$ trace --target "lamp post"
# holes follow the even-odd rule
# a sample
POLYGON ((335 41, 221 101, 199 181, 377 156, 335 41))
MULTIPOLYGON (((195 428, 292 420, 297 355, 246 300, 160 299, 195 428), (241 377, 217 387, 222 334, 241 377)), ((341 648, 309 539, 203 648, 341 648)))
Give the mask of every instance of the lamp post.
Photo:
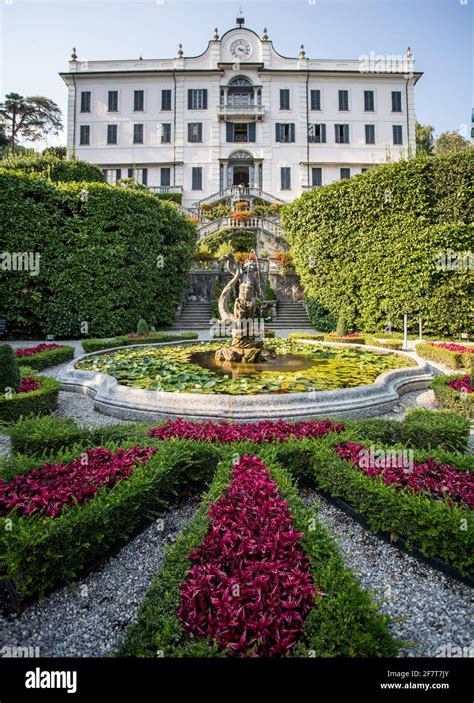
POLYGON ((403 319, 403 345, 402 349, 405 351, 409 350, 408 349, 408 314, 404 312, 403 319))

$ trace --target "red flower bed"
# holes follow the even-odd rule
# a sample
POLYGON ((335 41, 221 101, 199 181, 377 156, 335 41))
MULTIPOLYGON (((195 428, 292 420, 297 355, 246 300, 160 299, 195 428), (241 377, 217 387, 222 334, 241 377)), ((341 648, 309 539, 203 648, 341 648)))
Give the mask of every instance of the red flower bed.
POLYGON ((279 495, 276 483, 271 479, 264 463, 257 456, 243 456, 232 470, 232 482, 223 496, 211 506, 209 514, 212 519, 212 525, 202 544, 188 556, 193 563, 180 587, 180 603, 178 615, 184 630, 194 638, 205 637, 216 642, 230 656, 288 656, 303 632, 305 618, 314 603, 315 594, 320 593, 312 582, 309 569, 309 562, 300 545, 301 534, 294 529, 286 503, 279 495))
POLYGON ((40 388, 41 384, 40 380, 29 377, 23 377, 21 380, 21 384, 16 391, 17 394, 30 392, 36 390, 40 388))
POLYGON ((356 338, 360 337, 360 333, 356 332, 347 333, 342 335, 338 335, 335 331, 328 336, 342 338, 356 338))
POLYGON ((157 448, 141 448, 136 446, 126 450, 119 448, 115 454, 103 448, 88 449, 80 457, 69 464, 44 464, 41 468, 19 476, 8 482, 0 481, 0 515, 5 515, 14 510, 21 514, 29 514, 39 512, 46 516, 57 517, 62 511, 64 507, 82 503, 94 495, 102 485, 112 486, 132 473, 135 464, 147 461, 157 448))
POLYGON ((421 462, 414 461, 412 466, 407 466, 400 462, 394 461, 392 457, 388 456, 384 466, 378 461, 368 466, 366 456, 367 449, 364 445, 352 442, 345 442, 333 447, 340 457, 352 463, 370 476, 380 475, 384 483, 388 485, 394 484, 399 488, 407 488, 416 492, 426 492, 433 498, 440 498, 447 495, 457 502, 461 502, 472 508, 474 504, 474 476, 468 471, 461 471, 434 458, 426 458, 421 462))
POLYGON ((474 347, 467 347, 454 343, 431 343, 430 346, 432 346, 448 350, 449 351, 461 353, 474 353, 474 347))
POLYGON ((461 378, 456 379, 448 383, 448 386, 455 390, 468 393, 474 393, 474 388, 471 383, 471 379, 469 375, 466 375, 461 378))
POLYGON ((164 440, 173 438, 201 440, 223 443, 228 443, 240 440, 249 440, 257 443, 274 442, 283 442, 290 438, 321 437, 331 432, 341 432, 345 427, 341 424, 334 424, 328 419, 320 421, 302 421, 293 423, 281 420, 275 421, 264 421, 252 423, 237 423, 205 421, 199 423, 187 422, 180 418, 174 421, 168 420, 164 425, 150 429, 146 435, 164 440))
POLYGON ((42 352, 51 350, 56 349, 64 348, 64 345, 52 343, 50 344, 42 343, 32 347, 23 347, 17 348, 15 353, 17 357, 30 357, 42 352))

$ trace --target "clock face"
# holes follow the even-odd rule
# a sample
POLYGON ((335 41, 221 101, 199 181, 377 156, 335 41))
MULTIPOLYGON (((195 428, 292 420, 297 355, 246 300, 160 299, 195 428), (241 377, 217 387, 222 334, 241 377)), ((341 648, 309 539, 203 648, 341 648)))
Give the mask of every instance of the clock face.
POLYGON ((244 39, 237 39, 233 41, 230 47, 231 54, 238 59, 243 59, 247 58, 251 55, 252 49, 249 43, 244 39))

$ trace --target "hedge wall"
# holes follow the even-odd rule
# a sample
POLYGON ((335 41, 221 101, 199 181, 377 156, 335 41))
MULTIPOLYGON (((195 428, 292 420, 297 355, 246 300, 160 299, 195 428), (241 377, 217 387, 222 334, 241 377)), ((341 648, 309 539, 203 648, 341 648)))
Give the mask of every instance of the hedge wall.
POLYGON ((0 168, 0 202, 4 224, 0 237, 0 252, 37 252, 41 255, 39 275, 30 275, 30 271, 1 271, 5 282, 0 291, 0 313, 7 317, 10 332, 66 337, 118 335, 135 328, 140 317, 157 327, 169 326, 174 320, 176 307, 182 297, 195 239, 195 228, 178 213, 173 205, 164 203, 151 194, 114 187, 98 183, 52 183, 37 174, 26 174, 0 168))
POLYGON ((307 296, 316 300, 337 317, 342 307, 347 309, 353 326, 368 331, 378 331, 390 318, 395 328, 401 325, 403 312, 423 316, 425 332, 451 335, 472 330, 474 311, 468 288, 473 274, 466 265, 459 271, 437 270, 436 262, 440 251, 469 252, 473 233, 471 187, 474 168, 474 149, 446 157, 418 158, 382 165, 352 179, 342 180, 307 193, 283 209, 282 218, 291 246, 291 254, 307 296))
POLYGON ((23 156, 10 156, 0 161, 1 168, 12 170, 19 170, 28 173, 39 173, 54 182, 84 181, 93 182, 105 182, 105 178, 100 168, 97 166, 88 162, 74 159, 68 160, 46 155, 38 156, 23 156))

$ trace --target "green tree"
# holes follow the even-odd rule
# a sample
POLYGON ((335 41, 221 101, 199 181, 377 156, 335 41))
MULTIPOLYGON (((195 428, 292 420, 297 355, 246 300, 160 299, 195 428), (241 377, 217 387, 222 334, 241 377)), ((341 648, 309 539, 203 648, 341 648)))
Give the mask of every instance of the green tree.
POLYGON ((0 107, 0 124, 8 138, 13 152, 15 152, 16 143, 21 138, 31 141, 37 141, 44 138, 48 133, 57 135, 62 128, 61 111, 57 104, 43 96, 34 96, 24 97, 16 93, 9 93, 0 107))
POLYGON ((66 146, 60 145, 62 146, 51 146, 44 149, 42 153, 43 156, 54 156, 58 158, 65 159, 67 154, 66 146))
POLYGON ((468 140, 455 131, 447 131, 440 134, 435 141, 435 153, 439 156, 444 156, 456 153, 472 147, 468 140))
POLYGON ((423 125, 416 120, 415 126, 416 138, 416 149, 417 153, 423 153, 427 155, 433 155, 434 136, 433 138, 434 128, 432 125, 423 125))

